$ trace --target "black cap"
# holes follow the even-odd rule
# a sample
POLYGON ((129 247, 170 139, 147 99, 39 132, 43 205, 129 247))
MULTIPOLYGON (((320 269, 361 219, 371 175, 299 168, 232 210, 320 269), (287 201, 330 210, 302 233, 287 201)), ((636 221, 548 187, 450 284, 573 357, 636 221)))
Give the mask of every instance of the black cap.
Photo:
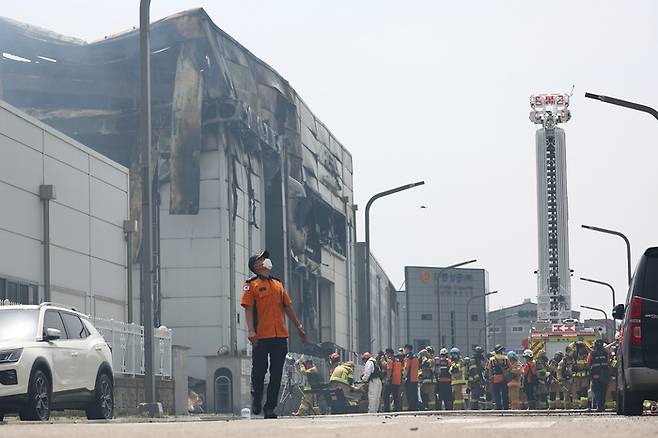
POLYGON ((394 354, 395 353, 393 349, 389 347, 390 348, 386 348, 386 353, 394 354))
POLYGON ((265 259, 270 257, 269 251, 268 250, 264 250, 264 251, 258 254, 254 255, 249 258, 248 265, 249 269, 254 273, 256 273, 254 270, 254 266, 256 261, 260 259, 265 259))

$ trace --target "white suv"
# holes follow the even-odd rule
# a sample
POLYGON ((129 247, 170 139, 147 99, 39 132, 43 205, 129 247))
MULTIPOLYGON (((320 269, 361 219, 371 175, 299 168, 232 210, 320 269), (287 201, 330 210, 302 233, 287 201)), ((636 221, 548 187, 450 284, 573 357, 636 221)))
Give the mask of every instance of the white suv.
POLYGON ((21 420, 49 420, 50 410, 84 409, 89 419, 112 419, 114 406, 112 361, 110 348, 85 315, 71 309, 48 303, 37 305, 0 306, 0 422, 6 413, 19 413, 21 420))

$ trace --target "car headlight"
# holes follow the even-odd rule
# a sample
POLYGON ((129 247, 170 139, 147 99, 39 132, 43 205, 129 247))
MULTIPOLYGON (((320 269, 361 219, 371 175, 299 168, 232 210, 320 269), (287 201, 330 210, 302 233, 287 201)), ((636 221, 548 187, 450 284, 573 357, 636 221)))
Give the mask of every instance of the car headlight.
POLYGON ((23 352, 23 348, 18 348, 20 349, 16 349, 0 351, 0 364, 5 363, 13 363, 18 362, 23 352))

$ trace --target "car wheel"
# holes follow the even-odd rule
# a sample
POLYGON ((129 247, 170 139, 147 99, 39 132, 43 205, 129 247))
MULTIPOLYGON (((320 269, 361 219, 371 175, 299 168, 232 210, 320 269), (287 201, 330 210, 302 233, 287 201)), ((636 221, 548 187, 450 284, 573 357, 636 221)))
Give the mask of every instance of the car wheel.
POLYGON ((632 392, 624 389, 622 397, 622 409, 623 415, 630 416, 638 416, 642 415, 643 411, 643 401, 644 401, 642 396, 632 392))
POLYGON ((114 404, 113 384, 111 379, 107 373, 101 373, 97 379, 94 393, 94 397, 88 408, 86 410, 87 418, 91 420, 109 420, 113 418, 114 404))
POLYGON ((51 390, 51 385, 48 376, 42 370, 38 369, 33 372, 29 382, 28 399, 27 403, 20 413, 20 419, 24 421, 45 421, 49 420, 50 412, 51 390))
POLYGON ((4 420, 4 413, 2 412, 0 412, 0 422, 3 422, 4 420))

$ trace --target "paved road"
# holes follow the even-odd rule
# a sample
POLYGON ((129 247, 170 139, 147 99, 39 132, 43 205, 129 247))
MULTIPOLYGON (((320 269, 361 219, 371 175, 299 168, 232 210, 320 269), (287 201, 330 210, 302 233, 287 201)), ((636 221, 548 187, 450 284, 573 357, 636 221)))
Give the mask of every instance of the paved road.
POLYGON ((574 415, 446 415, 426 414, 415 416, 336 416, 312 418, 293 418, 274 420, 255 419, 251 420, 141 423, 78 423, 30 424, 11 421, 7 424, 0 425, 0 437, 5 438, 92 438, 96 437, 119 438, 203 438, 207 437, 272 438, 286 437, 329 438, 371 436, 374 432, 379 438, 424 437, 445 434, 470 438, 500 438, 520 435, 524 431, 532 434, 534 438, 554 437, 565 438, 578 436, 599 438, 612 436, 616 438, 655 436, 658 424, 658 417, 648 416, 637 418, 627 418, 604 414, 574 415))

